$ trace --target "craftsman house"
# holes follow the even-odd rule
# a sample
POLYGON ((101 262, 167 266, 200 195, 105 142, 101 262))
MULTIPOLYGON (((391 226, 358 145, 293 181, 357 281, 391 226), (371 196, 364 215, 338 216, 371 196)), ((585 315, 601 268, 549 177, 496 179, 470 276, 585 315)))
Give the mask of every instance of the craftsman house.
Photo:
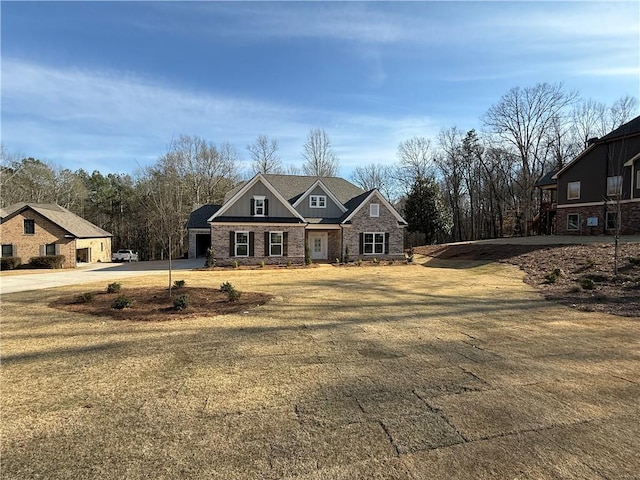
POLYGON ((2 257, 19 257, 22 263, 28 263, 31 257, 53 255, 64 255, 64 268, 74 268, 78 262, 109 262, 111 258, 111 234, 57 204, 18 203, 0 210, 0 234, 2 245, 2 257))
POLYGON ((230 192, 221 206, 202 206, 193 212, 189 221, 189 257, 193 258, 202 254, 208 235, 218 264, 256 264, 262 262, 266 264, 304 263, 306 245, 311 259, 315 261, 329 261, 360 258, 403 259, 403 233, 406 222, 378 190, 365 191, 341 178, 258 174, 251 179, 230 192), (203 228, 202 215, 206 212, 212 212, 207 221, 209 233, 203 228))
POLYGON ((590 140, 587 148, 555 174, 544 176, 537 185, 548 198, 547 202, 541 202, 541 219, 553 220, 553 227, 547 226, 549 233, 554 232, 560 235, 582 235, 615 234, 619 225, 621 234, 640 234, 640 115, 601 138, 590 140))

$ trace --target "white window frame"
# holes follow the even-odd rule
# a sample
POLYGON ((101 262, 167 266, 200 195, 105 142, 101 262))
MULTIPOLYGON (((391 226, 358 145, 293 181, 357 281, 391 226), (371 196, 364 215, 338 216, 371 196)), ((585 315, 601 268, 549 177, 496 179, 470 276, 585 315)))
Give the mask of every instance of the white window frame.
POLYGON ((265 201, 266 197, 264 196, 255 196, 253 197, 254 201, 254 216, 265 216, 265 201))
POLYGON ((234 257, 249 257, 249 248, 250 236, 248 231, 236 231, 234 241, 234 257), (242 247, 246 247, 246 254, 238 254, 238 247, 242 247), (246 235, 246 241, 239 241, 239 235, 246 235))
POLYGON ((324 195, 310 195, 309 198, 309 207, 312 208, 326 208, 326 196, 324 195))
POLYGON ((379 217, 380 208, 380 204, 378 203, 371 203, 370 206, 370 217, 379 217))
POLYGON ((572 214, 567 214, 567 231, 579 231, 580 227, 580 214, 576 213, 570 213, 572 214), (575 219, 574 224, 575 222, 575 228, 570 228, 571 223, 572 224, 571 220, 570 220, 573 216, 575 219))
POLYGON ((269 256, 280 257, 284 255, 284 236, 283 231, 269 231, 269 256), (273 235, 280 235, 280 242, 274 242, 273 240, 273 235), (280 246, 280 253, 273 253, 273 248, 280 246))
POLYGON ((619 196, 622 192, 622 185, 623 177, 618 175, 619 176, 611 176, 607 177, 607 196, 612 197, 619 196))
POLYGON ((579 181, 575 181, 573 182, 568 182, 567 187, 567 200, 573 200, 580 199, 581 191, 581 182, 579 181), (577 187, 577 194, 572 196, 572 187, 577 187))
POLYGON ((616 230, 617 228, 617 216, 618 212, 616 211, 607 211, 605 215, 605 226, 606 230, 616 230), (614 222, 612 227, 610 227, 610 216, 613 215, 614 217, 614 222))
POLYGON ((636 173, 636 189, 640 189, 640 168, 636 173))
POLYGON ((383 255, 385 248, 385 232, 363 232, 363 255, 383 255), (371 252, 367 252, 367 245, 371 245, 371 252), (367 237, 369 235, 371 236, 369 241, 367 241, 367 237), (380 251, 376 251, 378 246, 380 251), (381 241, 377 241, 381 239, 381 241))

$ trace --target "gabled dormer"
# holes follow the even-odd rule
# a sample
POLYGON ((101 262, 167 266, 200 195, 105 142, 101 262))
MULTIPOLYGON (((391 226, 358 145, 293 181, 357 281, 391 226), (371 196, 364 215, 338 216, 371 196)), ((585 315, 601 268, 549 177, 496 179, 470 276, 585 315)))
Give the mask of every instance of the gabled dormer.
POLYGON ((348 209, 342 204, 328 187, 323 183, 321 179, 317 179, 305 192, 301 194, 293 204, 293 206, 304 218, 340 218, 348 209))

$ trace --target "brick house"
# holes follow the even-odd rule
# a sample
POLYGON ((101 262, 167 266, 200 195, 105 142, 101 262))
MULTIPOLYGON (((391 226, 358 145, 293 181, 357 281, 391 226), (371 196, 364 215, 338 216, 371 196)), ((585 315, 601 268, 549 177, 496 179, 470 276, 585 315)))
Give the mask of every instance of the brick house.
POLYGON ((311 259, 315 261, 332 261, 345 258, 347 254, 351 260, 358 258, 404 259, 403 233, 407 223, 377 189, 366 192, 342 178, 283 175, 258 174, 228 193, 221 206, 202 206, 193 212, 189 221, 189 258, 195 258, 204 254, 202 247, 210 234, 210 245, 214 250, 217 263, 223 265, 236 261, 240 264, 256 264, 262 261, 266 264, 303 263, 305 258, 305 245, 308 245, 311 259), (211 231, 204 231, 201 216, 206 211, 212 212, 207 221, 211 231), (200 238, 204 234, 204 243, 200 238))
POLYGON ((65 255, 64 268, 75 268, 78 262, 111 262, 111 234, 57 204, 18 203, 0 210, 0 236, 2 244, 2 257, 20 257, 23 263, 28 263, 30 258, 38 256, 55 255, 65 255))
POLYGON ((548 204, 555 212, 540 212, 555 217, 555 233, 562 235, 582 235, 615 234, 619 224, 621 235, 640 234, 640 115, 601 138, 590 140, 588 147, 575 158, 551 177, 552 181, 538 187, 550 191, 552 202, 548 204))

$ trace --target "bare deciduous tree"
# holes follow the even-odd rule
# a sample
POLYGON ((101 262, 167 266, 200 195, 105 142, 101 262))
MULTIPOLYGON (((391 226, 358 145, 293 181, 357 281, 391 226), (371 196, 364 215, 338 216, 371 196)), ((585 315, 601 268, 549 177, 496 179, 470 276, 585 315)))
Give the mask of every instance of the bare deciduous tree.
POLYGON ((399 144, 397 154, 399 161, 399 165, 395 173, 396 179, 403 187, 406 194, 417 179, 422 179, 433 176, 434 170, 434 164, 431 151, 431 144, 430 140, 424 137, 414 137, 399 144))
POLYGON ((521 166, 520 175, 523 194, 522 211, 525 228, 533 213, 533 200, 534 184, 543 170, 546 160, 545 151, 547 134, 554 120, 563 114, 564 110, 576 100, 577 92, 567 92, 561 83, 557 84, 540 83, 532 87, 522 88, 517 87, 512 89, 499 100, 497 104, 491 106, 483 117, 483 122, 496 139, 500 140, 505 146, 510 145, 518 154, 521 166))
POLYGON ((378 189, 390 202, 393 190, 393 179, 392 170, 390 166, 382 164, 376 164, 372 163, 367 165, 357 166, 351 176, 351 180, 362 189, 366 191, 374 189, 378 189))
POLYGON ((252 170, 254 174, 258 173, 269 174, 280 174, 283 172, 282 163, 277 153, 279 147, 276 139, 269 140, 266 135, 260 135, 256 138, 255 142, 247 146, 247 150, 250 152, 252 159, 252 170))
POLYGON ((315 176, 328 177, 337 175, 339 167, 339 162, 330 142, 329 137, 323 129, 314 129, 309 132, 306 142, 303 147, 303 154, 304 162, 302 166, 302 170, 306 175, 315 176))

